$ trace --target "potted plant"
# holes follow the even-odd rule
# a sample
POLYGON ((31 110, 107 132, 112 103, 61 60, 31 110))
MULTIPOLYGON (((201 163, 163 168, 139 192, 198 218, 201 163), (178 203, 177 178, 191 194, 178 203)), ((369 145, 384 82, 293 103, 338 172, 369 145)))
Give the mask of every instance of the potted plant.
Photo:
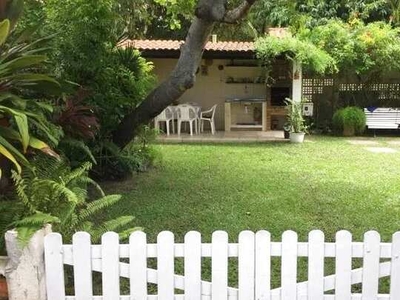
POLYGON ((291 128, 290 123, 287 121, 286 121, 283 126, 284 133, 284 137, 285 139, 289 139, 290 138, 290 134, 291 128))
POLYGON ((347 107, 337 110, 333 117, 333 125, 335 130, 338 134, 342 134, 344 136, 353 136, 362 134, 366 127, 366 117, 364 112, 361 108, 357 107, 347 107))
POLYGON ((302 107, 302 102, 293 101, 292 99, 286 98, 286 102, 288 111, 287 119, 289 124, 290 130, 290 141, 294 143, 301 143, 304 141, 304 137, 307 130, 307 126, 305 125, 305 121, 303 116, 302 107))

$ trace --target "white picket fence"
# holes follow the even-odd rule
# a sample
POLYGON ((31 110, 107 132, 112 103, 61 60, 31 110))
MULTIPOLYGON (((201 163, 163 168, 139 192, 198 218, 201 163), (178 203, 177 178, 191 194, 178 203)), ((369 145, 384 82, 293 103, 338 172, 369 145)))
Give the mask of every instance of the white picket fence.
POLYGON ((229 299, 252 300, 356 300, 400 299, 400 232, 393 234, 392 243, 382 243, 378 232, 372 231, 366 233, 363 242, 353 242, 351 233, 344 231, 337 232, 335 243, 325 241, 323 231, 313 231, 309 233, 308 242, 299 242, 296 232, 288 231, 283 234, 281 242, 272 242, 270 233, 266 231, 253 232, 247 231, 240 233, 238 243, 229 243, 227 232, 218 231, 213 234, 211 243, 202 243, 200 232, 187 232, 183 243, 175 243, 173 232, 161 232, 158 236, 156 244, 147 244, 146 235, 142 232, 134 232, 130 237, 129 244, 119 244, 118 234, 109 232, 103 235, 101 245, 91 245, 90 234, 82 232, 74 235, 72 245, 63 245, 62 237, 55 232, 45 238, 45 256, 48 300, 114 300, 121 299, 138 300, 151 299, 166 300, 179 299, 194 300, 207 299, 220 300, 229 299), (281 287, 271 289, 271 257, 281 257, 281 287), (64 278, 64 265, 73 265, 75 296, 66 296, 64 278), (238 258, 238 287, 228 287, 228 266, 229 258, 238 258), (308 281, 297 283, 298 257, 308 257, 308 281), (92 272, 102 272, 102 296, 93 296, 92 272), (211 258, 211 282, 202 281, 202 258, 211 258), (379 278, 390 276, 390 294, 378 294, 379 278), (325 257, 335 261, 335 275, 324 276, 325 257), (120 277, 129 278, 130 286, 130 295, 120 295, 120 277), (184 258, 184 276, 174 274, 175 258, 184 258), (362 268, 352 269, 353 258, 362 259, 363 264, 362 268), (149 295, 148 283, 157 284, 157 295, 149 295), (362 283, 361 295, 352 293, 352 285, 362 283), (148 258, 157 258, 157 269, 148 268, 148 258), (181 293, 175 294, 178 289, 181 293))

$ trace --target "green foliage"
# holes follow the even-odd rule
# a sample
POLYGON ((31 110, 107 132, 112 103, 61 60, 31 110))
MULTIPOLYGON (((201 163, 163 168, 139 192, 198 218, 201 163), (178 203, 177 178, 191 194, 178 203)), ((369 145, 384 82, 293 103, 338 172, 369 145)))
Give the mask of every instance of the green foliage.
POLYGON ((378 0, 365 0, 361 1, 357 0, 344 1, 340 0, 320 1, 315 1, 303 0, 299 1, 283 0, 272 1, 264 0, 257 0, 249 15, 249 19, 260 34, 264 33, 268 27, 291 27, 297 30, 306 28, 311 29, 315 27, 327 24, 333 19, 338 19, 344 22, 348 22, 354 19, 360 19, 366 22, 385 21, 387 22, 396 17, 396 11, 400 11, 398 1, 378 0))
POLYGON ((127 145, 124 149, 121 149, 110 141, 97 142, 93 149, 94 154, 98 163, 93 168, 92 173, 94 177, 99 179, 116 180, 124 179, 136 172, 146 171, 160 156, 159 152, 150 144, 149 135, 153 136, 153 133, 146 133, 147 137, 145 137, 140 133, 139 133, 136 140, 127 145))
POLYGON ((288 113, 287 116, 287 121, 290 127, 290 132, 297 133, 302 133, 307 131, 307 127, 305 124, 305 120, 303 116, 302 103, 303 102, 298 102, 294 101, 291 99, 287 98, 286 101, 288 113))
POLYGON ((307 41, 329 54, 332 58, 334 66, 334 71, 338 71, 344 67, 348 69, 352 69, 357 61, 357 54, 355 51, 355 42, 354 37, 351 33, 351 25, 338 20, 330 20, 327 24, 316 27, 312 29, 305 29, 299 33, 299 39, 307 41))
POLYGON ((393 28, 389 25, 382 22, 376 22, 365 25, 362 21, 355 19, 350 23, 345 23, 337 19, 331 20, 324 25, 318 26, 312 29, 304 29, 293 37, 280 38, 268 36, 264 38, 260 38, 256 43, 257 56, 266 63, 268 64, 276 57, 280 55, 284 55, 289 58, 300 62, 310 70, 319 74, 354 73, 367 77, 375 77, 385 72, 392 70, 400 70, 400 40, 399 29, 393 28))
POLYGON ((97 114, 101 125, 100 137, 107 139, 123 117, 135 108, 145 97, 155 83, 155 78, 151 75, 152 65, 140 57, 140 53, 132 48, 128 47, 124 49, 117 47, 122 33, 120 18, 117 14, 118 5, 115 1, 107 0, 72 0, 64 1, 50 0, 45 4, 46 22, 47 31, 58 32, 54 40, 54 49, 52 59, 56 67, 56 73, 62 78, 76 82, 87 90, 88 95, 84 102, 93 107, 97 114))
POLYGON ((356 134, 361 134, 365 131, 366 125, 366 117, 364 112, 361 108, 355 107, 347 107, 337 110, 333 117, 333 126, 337 133, 342 134, 346 130, 350 130, 350 132, 354 132, 356 134))
MULTIPOLYGON (((45 114, 52 111, 52 106, 33 100, 31 94, 38 90, 42 91, 45 89, 53 90, 59 87, 58 82, 41 71, 47 58, 43 54, 47 49, 36 47, 47 38, 30 42, 24 39, 23 33, 17 38, 8 42, 10 26, 9 20, 5 20, 0 23, 0 43, 2 46, 0 54, 0 118, 3 122, 0 126, 0 153, 13 163, 18 172, 22 170, 20 164, 28 165, 28 162, 24 155, 27 151, 29 147, 33 149, 38 149, 56 157, 58 155, 44 142, 31 134, 32 132, 44 136, 46 140, 50 140, 53 144, 57 144, 58 140, 52 133, 45 114), (16 141, 21 147, 15 146, 16 141)), ((0 168, 0 178, 2 172, 0 168)))
POLYGON ((151 73, 153 65, 140 56, 140 52, 130 47, 122 49, 120 48, 112 51, 109 55, 108 65, 104 67, 102 71, 93 83, 91 88, 95 89, 93 96, 88 98, 88 103, 97 108, 101 126, 101 136, 109 136, 123 118, 140 104, 154 86, 155 82, 155 78, 151 73))
POLYGON ((53 56, 53 60, 56 64, 59 76, 84 85, 91 82, 104 67, 107 62, 108 56, 108 52, 117 42, 117 34, 113 31, 115 23, 114 19, 116 16, 113 11, 113 1, 109 0, 69 0, 63 1, 51 0, 46 2, 45 9, 46 18, 44 21, 48 31, 57 33, 53 47, 54 51, 53 56))
MULTIPOLYGON (((130 47, 122 48, 117 47, 122 35, 128 31, 130 26, 135 26, 133 19, 122 21, 119 13, 126 17, 127 12, 138 7, 138 3, 130 1, 92 0, 71 0, 60 2, 56 0, 50 0, 44 5, 46 31, 57 32, 53 42, 53 52, 51 58, 55 66, 55 72, 60 78, 76 82, 87 92, 84 98, 77 104, 68 100, 64 102, 57 122, 64 130, 67 136, 66 140, 61 142, 61 148, 74 166, 89 159, 97 162, 92 172, 97 178, 108 179, 125 177, 133 171, 140 170, 145 163, 142 154, 135 151, 122 150, 109 142, 111 135, 123 118, 138 106, 154 86, 155 78, 151 73, 153 66, 142 57, 138 51, 130 47), (93 122, 93 118, 87 114, 87 108, 97 116, 98 124, 93 122), (84 138, 86 146, 81 142, 77 142, 84 137, 76 134, 80 133, 86 133, 84 138), (72 125, 72 116, 77 120, 72 125), (129 6, 129 10, 123 11, 125 6, 129 6), (89 132, 85 129, 98 129, 89 132)), ((152 7, 153 4, 147 3, 144 7, 152 7)))
POLYGON ((399 30, 381 22, 370 23, 366 25, 359 20, 354 20, 350 23, 345 23, 339 20, 331 20, 325 25, 316 27, 311 30, 305 30, 299 34, 299 39, 308 41, 329 54, 332 58, 337 71, 361 74, 375 74, 393 70, 400 70, 400 65, 399 61, 400 55, 400 45, 399 30))
POLYGON ((388 24, 381 22, 377 22, 366 25, 361 24, 355 27, 355 39, 356 43, 355 50, 359 57, 356 67, 356 72, 360 74, 369 72, 374 74, 396 70, 400 70, 400 28, 393 28, 388 24))
POLYGON ((262 60, 264 64, 270 65, 278 56, 285 55, 288 59, 297 61, 307 68, 321 74, 331 71, 334 67, 333 61, 329 54, 307 41, 303 41, 295 37, 290 37, 280 38, 272 36, 268 36, 263 38, 258 39, 255 45, 258 59, 262 60))
POLYGON ((120 229, 124 229, 133 222, 133 217, 123 217, 109 221, 100 221, 98 216, 102 216, 102 212, 114 205, 121 199, 121 195, 110 195, 106 196, 98 184, 88 177, 88 172, 91 168, 91 163, 86 163, 75 169, 71 169, 65 161, 55 161, 43 156, 37 156, 32 163, 35 167, 31 170, 25 169, 20 176, 17 172, 13 174, 18 202, 22 208, 18 210, 17 221, 12 224, 17 228, 21 241, 27 241, 33 233, 47 223, 53 224, 54 229, 70 238, 76 231, 85 230, 92 234, 95 240, 100 238, 103 232, 120 229), (100 198, 90 201, 89 186, 94 187, 92 194, 96 191, 100 198))

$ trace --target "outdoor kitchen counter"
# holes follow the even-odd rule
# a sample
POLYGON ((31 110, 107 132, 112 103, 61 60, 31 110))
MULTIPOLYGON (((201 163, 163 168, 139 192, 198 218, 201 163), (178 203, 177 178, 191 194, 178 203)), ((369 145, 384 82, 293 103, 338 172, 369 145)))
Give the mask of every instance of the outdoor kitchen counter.
POLYGON ((238 129, 259 130, 266 131, 267 128, 266 117, 267 104, 266 97, 259 97, 256 96, 252 97, 230 97, 225 99, 225 131, 229 132, 233 129, 238 129), (254 116, 258 115, 258 117, 254 116))
POLYGON ((229 97, 231 98, 226 98, 225 102, 228 103, 251 103, 261 103, 266 102, 266 98, 264 96, 263 98, 259 97, 245 97, 247 98, 239 97, 229 97))

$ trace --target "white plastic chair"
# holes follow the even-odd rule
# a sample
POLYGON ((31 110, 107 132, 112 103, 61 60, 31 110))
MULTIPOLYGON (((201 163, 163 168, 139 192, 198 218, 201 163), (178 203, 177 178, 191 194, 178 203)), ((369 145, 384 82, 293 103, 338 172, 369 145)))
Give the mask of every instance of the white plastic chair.
POLYGON ((200 116, 199 120, 200 124, 201 132, 204 132, 204 123, 205 121, 210 122, 211 131, 212 135, 214 135, 216 131, 215 128, 215 123, 214 121, 215 113, 217 105, 214 105, 212 108, 206 111, 202 111, 200 114, 200 116))
POLYGON ((182 122, 188 122, 190 127, 190 135, 193 135, 193 128, 197 134, 198 130, 197 126, 198 118, 198 114, 196 114, 196 110, 193 106, 185 104, 183 104, 178 106, 176 110, 177 114, 178 135, 182 134, 181 133, 181 126, 182 122))
POLYGON ((165 122, 166 124, 166 128, 167 134, 169 137, 170 133, 170 128, 169 124, 171 121, 172 125, 172 130, 173 134, 175 132, 174 119, 174 112, 173 108, 169 107, 166 107, 154 120, 156 129, 159 129, 159 123, 161 122, 165 122))

